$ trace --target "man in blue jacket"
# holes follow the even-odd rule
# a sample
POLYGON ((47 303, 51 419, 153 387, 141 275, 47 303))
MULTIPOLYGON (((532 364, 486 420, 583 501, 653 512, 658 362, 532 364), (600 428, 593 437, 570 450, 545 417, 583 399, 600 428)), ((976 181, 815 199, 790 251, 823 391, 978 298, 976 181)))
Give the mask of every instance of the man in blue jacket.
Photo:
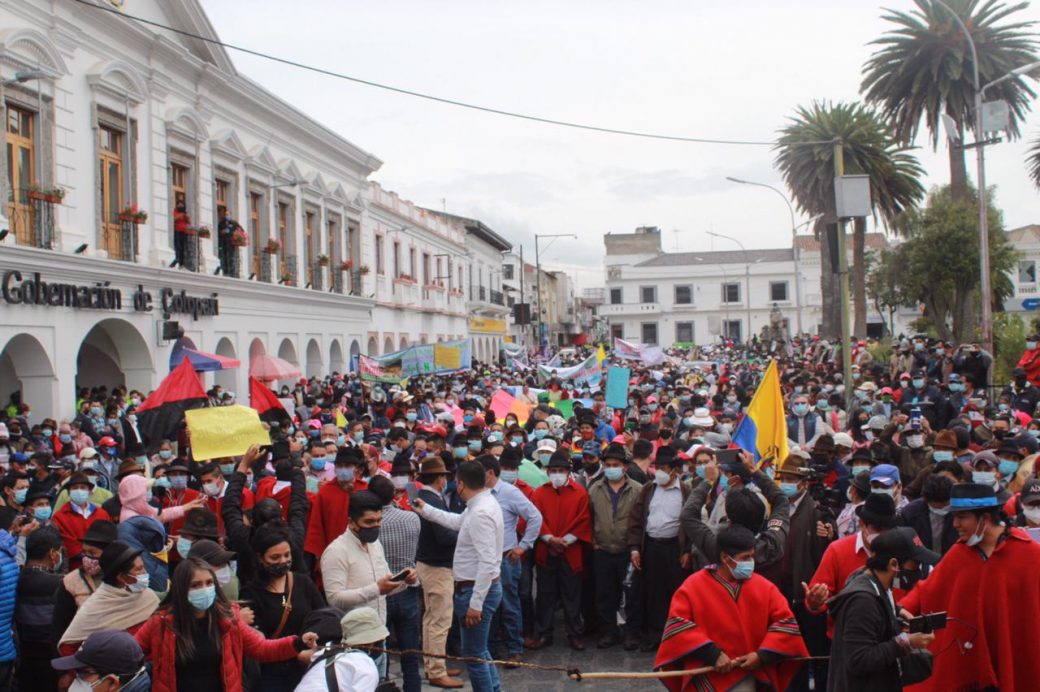
POLYGON ((0 689, 11 689, 13 685, 13 672, 18 653, 15 644, 13 626, 15 607, 15 598, 19 576, 19 568, 17 562, 17 539, 10 533, 12 525, 18 516, 16 510, 3 506, 0 510, 0 689))

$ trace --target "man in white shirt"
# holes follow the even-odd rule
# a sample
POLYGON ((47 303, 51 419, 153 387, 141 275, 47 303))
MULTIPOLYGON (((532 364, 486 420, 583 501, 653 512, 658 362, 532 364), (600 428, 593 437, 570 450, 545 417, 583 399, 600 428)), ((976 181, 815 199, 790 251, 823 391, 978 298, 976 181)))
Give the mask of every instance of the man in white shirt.
MULTIPOLYGON (((414 503, 415 510, 428 520, 459 532, 453 563, 453 577, 455 581, 454 612, 463 625, 461 629, 461 655, 468 658, 489 659, 488 640, 491 621, 502 600, 502 589, 499 577, 503 552, 504 522, 502 508, 486 486, 485 468, 479 463, 467 461, 459 464, 456 473, 457 492, 467 507, 461 515, 437 509, 418 499, 414 503)), ((499 692, 501 686, 495 666, 476 662, 466 662, 474 692, 499 692)))

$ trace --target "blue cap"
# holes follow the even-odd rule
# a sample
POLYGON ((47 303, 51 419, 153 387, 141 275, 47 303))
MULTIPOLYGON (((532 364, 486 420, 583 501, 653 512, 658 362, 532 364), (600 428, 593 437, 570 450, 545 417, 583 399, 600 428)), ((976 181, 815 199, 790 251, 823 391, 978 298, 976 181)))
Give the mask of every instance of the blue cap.
POLYGON ((872 468, 870 472, 870 482, 880 482, 887 486, 891 486, 900 483, 900 475, 897 467, 890 464, 881 464, 872 468))
POLYGON ((582 454, 600 457, 601 449, 600 443, 594 440, 584 442, 582 446, 582 454))

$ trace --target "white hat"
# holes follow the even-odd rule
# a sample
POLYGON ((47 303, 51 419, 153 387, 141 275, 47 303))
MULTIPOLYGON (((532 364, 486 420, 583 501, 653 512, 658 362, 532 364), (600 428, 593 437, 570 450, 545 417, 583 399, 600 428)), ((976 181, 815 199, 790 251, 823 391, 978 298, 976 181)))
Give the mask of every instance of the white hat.
POLYGON ((711 417, 709 409, 705 407, 696 408, 693 413, 693 422, 695 426, 705 427, 713 427, 716 421, 711 417))
POLYGON ((359 607, 348 611, 343 617, 340 622, 343 634, 343 643, 351 646, 373 644, 380 643, 389 636, 389 632, 376 611, 369 607, 359 607))
POLYGON ((544 451, 553 452, 557 451, 557 440, 547 437, 539 441, 535 452, 540 452, 544 451))
POLYGON ((97 457, 98 453, 96 449, 92 447, 86 447, 79 452, 78 458, 82 460, 85 459, 92 459, 97 457))
POLYGON ((848 433, 838 432, 833 435, 833 439, 835 446, 845 447, 851 449, 854 445, 853 439, 848 433))

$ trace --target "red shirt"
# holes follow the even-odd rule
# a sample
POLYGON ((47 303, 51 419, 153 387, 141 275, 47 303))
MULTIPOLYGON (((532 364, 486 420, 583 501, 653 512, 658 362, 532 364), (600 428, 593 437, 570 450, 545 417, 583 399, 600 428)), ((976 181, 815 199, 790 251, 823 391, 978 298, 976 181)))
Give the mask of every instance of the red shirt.
POLYGON ((309 518, 304 547, 305 552, 320 557, 328 545, 346 530, 349 519, 349 503, 350 493, 368 488, 366 482, 357 479, 350 491, 343 488, 339 482, 330 482, 321 486, 313 501, 309 518))
MULTIPOLYGON (((218 535, 223 536, 225 535, 224 521, 221 513, 223 501, 223 496, 228 486, 225 480, 220 497, 205 497, 204 507, 215 513, 217 518, 218 530, 218 535)), ((242 488, 242 497, 241 510, 246 511, 251 510, 255 503, 252 491, 247 488, 242 488)))
POLYGON ((94 510, 89 517, 84 517, 83 514, 73 509, 73 503, 69 501, 53 514, 51 521, 62 537, 65 550, 69 560, 69 571, 78 569, 81 561, 78 557, 82 551, 82 540, 88 528, 99 519, 110 520, 108 513, 99 506, 94 506, 94 510))
MULTIPOLYGON (((181 506, 186 504, 198 497, 200 493, 194 489, 188 488, 181 491, 175 490, 168 488, 166 493, 162 500, 161 504, 163 509, 175 506, 181 506)), ((167 524, 167 533, 170 535, 178 535, 186 519, 183 516, 167 524)), ((220 521, 218 514, 218 522, 220 521)))

